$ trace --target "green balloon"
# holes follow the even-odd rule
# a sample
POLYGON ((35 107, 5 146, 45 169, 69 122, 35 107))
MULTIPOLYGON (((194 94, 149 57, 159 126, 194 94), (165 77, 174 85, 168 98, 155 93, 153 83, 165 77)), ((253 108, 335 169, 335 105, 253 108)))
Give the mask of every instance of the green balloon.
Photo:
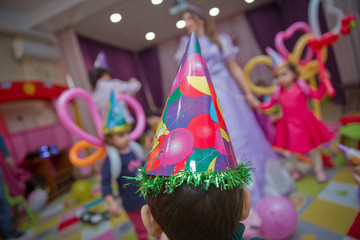
POLYGON ((84 180, 76 180, 71 187, 71 193, 73 196, 75 198, 80 202, 87 200, 91 197, 91 184, 84 180))

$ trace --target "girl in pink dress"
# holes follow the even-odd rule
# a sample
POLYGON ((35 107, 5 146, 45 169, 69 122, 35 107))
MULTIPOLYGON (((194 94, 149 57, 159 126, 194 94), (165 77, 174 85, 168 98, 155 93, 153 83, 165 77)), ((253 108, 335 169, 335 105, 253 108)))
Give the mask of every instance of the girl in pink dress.
POLYGON ((260 105, 263 110, 268 109, 279 103, 282 109, 283 115, 276 124, 276 132, 274 142, 274 146, 288 151, 292 153, 291 158, 293 165, 291 172, 292 177, 296 180, 301 179, 301 174, 296 165, 297 159, 296 155, 299 154, 309 153, 313 161, 313 167, 316 178, 318 182, 327 182, 327 175, 323 167, 322 158, 318 148, 322 144, 332 139, 333 135, 326 127, 323 122, 319 121, 308 108, 307 103, 307 98, 322 99, 325 93, 325 88, 322 82, 321 82, 318 90, 314 90, 302 80, 298 78, 298 73, 295 66, 287 62, 276 52, 269 47, 266 52, 272 57, 275 76, 278 82, 276 89, 269 103, 260 105))

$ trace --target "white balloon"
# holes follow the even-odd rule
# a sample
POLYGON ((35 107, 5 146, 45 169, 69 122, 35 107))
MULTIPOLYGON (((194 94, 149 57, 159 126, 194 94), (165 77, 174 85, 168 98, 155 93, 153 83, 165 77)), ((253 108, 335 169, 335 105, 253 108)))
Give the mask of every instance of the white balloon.
MULTIPOLYGON (((309 4, 308 13, 309 22, 313 32, 316 38, 320 38, 322 34, 321 31, 319 23, 319 19, 318 15, 319 9, 320 0, 311 0, 309 4)), ((325 2, 324 0, 326 13, 334 15, 336 15, 337 18, 336 25, 331 31, 332 33, 337 34, 340 32, 341 26, 341 21, 344 16, 344 14, 342 10, 334 5, 334 0, 326 0, 325 2)))
POLYGON ((35 212, 39 211, 46 203, 48 199, 48 195, 46 191, 42 189, 36 189, 30 193, 27 199, 28 204, 31 210, 35 212))

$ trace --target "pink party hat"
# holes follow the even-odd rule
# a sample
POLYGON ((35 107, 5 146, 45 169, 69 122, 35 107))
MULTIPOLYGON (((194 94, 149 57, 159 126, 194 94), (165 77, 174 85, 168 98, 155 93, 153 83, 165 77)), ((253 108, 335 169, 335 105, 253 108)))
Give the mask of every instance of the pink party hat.
POLYGON ((179 183, 186 182, 190 184, 199 185, 203 183, 209 184, 213 183, 218 187, 224 189, 236 187, 240 188, 251 181, 250 170, 245 163, 238 165, 216 94, 204 59, 202 54, 196 33, 192 33, 174 81, 170 94, 168 98, 159 124, 153 140, 152 148, 141 175, 137 180, 142 184, 141 191, 143 195, 156 192, 156 187, 166 182, 167 193, 172 193, 179 183), (153 176, 162 176, 165 178, 158 178, 153 182, 153 176))
POLYGON ((341 144, 337 144, 338 147, 348 160, 354 165, 359 165, 360 163, 360 150, 346 146, 341 144))
POLYGON ((267 55, 271 57, 273 66, 273 69, 276 70, 283 66, 287 63, 287 60, 281 55, 273 49, 270 47, 266 47, 266 51, 267 55))
POLYGON ((98 54, 94 64, 94 68, 110 69, 109 68, 109 66, 108 66, 106 57, 103 51, 100 51, 98 54))

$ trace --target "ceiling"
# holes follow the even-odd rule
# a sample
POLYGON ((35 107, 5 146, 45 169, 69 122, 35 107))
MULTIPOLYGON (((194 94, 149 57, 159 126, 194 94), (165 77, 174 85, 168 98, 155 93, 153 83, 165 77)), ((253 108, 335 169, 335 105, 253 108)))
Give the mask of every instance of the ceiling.
MULTIPOLYGON (((115 46, 133 51, 137 51, 179 35, 184 34, 184 30, 177 29, 175 25, 177 21, 181 19, 181 14, 173 15, 169 15, 169 9, 175 5, 175 0, 164 0, 160 5, 153 5, 150 0, 48 0, 0 0, 0 30, 4 30, 45 37, 56 39, 54 34, 58 31, 69 26, 74 26, 75 30, 81 35, 115 46), (117 12, 122 15, 122 20, 117 23, 110 22, 109 18, 111 14, 117 12), (146 33, 151 31, 156 34, 156 38, 151 41, 147 41, 144 37, 146 33)), ((218 7, 220 11, 219 15, 213 18, 217 21, 244 11, 252 9, 268 3, 274 0, 255 0, 251 5, 242 0, 188 0, 189 3, 193 3, 198 5, 206 12, 213 7, 218 7)))

